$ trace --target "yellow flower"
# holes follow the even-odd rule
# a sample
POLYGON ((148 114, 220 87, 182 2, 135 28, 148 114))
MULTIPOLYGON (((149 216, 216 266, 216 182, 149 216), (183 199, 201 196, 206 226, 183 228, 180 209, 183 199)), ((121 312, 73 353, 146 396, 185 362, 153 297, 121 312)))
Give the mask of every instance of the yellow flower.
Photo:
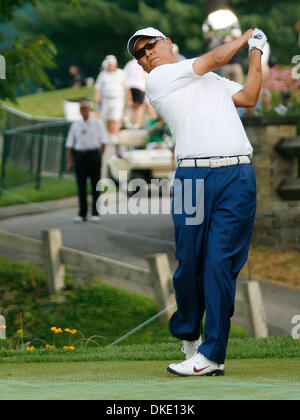
POLYGON ((74 329, 67 328, 63 331, 68 332, 71 334, 76 334, 78 331, 75 329, 74 329))
POLYGON ((23 332, 22 328, 21 330, 20 328, 18 331, 17 329, 17 334, 22 334, 23 332))
POLYGON ((46 348, 51 349, 56 349, 56 347, 57 346, 53 345, 46 344, 46 348))
POLYGON ((63 346, 63 349, 66 350, 74 350, 75 349, 74 346, 70 345, 72 346, 63 346))
POLYGON ((26 351, 32 351, 36 348, 33 346, 27 346, 26 349, 26 351))
POLYGON ((63 333, 62 329, 60 328, 58 328, 54 326, 55 327, 51 327, 50 330, 54 332, 56 334, 63 333))

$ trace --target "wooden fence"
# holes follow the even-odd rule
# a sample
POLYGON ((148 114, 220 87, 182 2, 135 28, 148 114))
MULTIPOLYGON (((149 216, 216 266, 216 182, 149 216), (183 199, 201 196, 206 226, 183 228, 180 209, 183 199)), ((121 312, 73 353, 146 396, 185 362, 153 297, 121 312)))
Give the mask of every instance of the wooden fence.
MULTIPOLYGON (((69 248, 63 246, 61 231, 56 229, 42 231, 42 240, 37 240, 6 232, 0 230, 0 246, 18 251, 40 264, 44 265, 46 273, 47 285, 49 294, 54 294, 64 287, 65 271, 66 267, 73 273, 83 273, 90 278, 98 276, 107 284, 115 285, 130 290, 137 288, 144 294, 151 295, 156 299, 158 313, 166 309, 160 319, 165 322, 169 319, 173 311, 172 305, 175 301, 170 264, 166 254, 156 254, 148 256, 148 269, 138 267, 108 258, 69 248)), ((236 299, 235 310, 243 320, 250 336, 259 338, 268 336, 267 322, 259 285, 257 281, 242 281, 241 288, 241 297, 236 299)))

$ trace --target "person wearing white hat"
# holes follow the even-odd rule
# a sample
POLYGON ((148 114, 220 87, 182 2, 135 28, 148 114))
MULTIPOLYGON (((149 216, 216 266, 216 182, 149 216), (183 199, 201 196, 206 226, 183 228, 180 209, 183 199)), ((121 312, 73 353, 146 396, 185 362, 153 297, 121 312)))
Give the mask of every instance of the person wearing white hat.
POLYGON ((123 70, 118 68, 118 63, 116 57, 113 55, 107 55, 102 64, 103 68, 98 77, 95 84, 96 95, 98 103, 101 102, 101 112, 103 120, 106 122, 108 130, 112 137, 112 142, 117 143, 117 134, 118 134, 123 116, 125 103, 126 100, 131 103, 132 99, 130 90, 128 86, 126 75, 123 70))
POLYGON ((230 323, 234 310, 236 280, 241 269, 247 260, 256 207, 256 189, 255 176, 251 161, 253 150, 235 107, 253 107, 257 102, 262 82, 261 55, 267 39, 263 31, 250 29, 237 39, 217 47, 202 56, 178 62, 172 51, 172 40, 157 29, 151 27, 139 30, 129 40, 127 46, 129 53, 136 58, 145 71, 149 73, 146 80, 146 92, 154 108, 169 126, 175 143, 175 156, 178 165, 174 181, 172 214, 175 227, 176 257, 179 263, 173 278, 177 307, 169 322, 170 332, 183 341, 183 348, 186 358, 184 362, 168 365, 168 372, 182 376, 223 375, 230 323), (212 71, 223 66, 243 47, 249 47, 249 67, 244 86, 220 76, 212 71), (202 319, 205 311, 204 337, 202 342, 202 319))
POLYGON ((101 105, 101 118, 105 121, 109 135, 109 143, 105 151, 104 160, 102 167, 102 177, 107 177, 107 167, 106 163, 109 158, 114 152, 115 146, 118 142, 118 134, 120 130, 125 109, 125 102, 128 106, 132 106, 132 97, 124 70, 118 68, 118 63, 117 58, 113 55, 107 55, 103 62, 103 70, 99 75, 95 83, 96 97, 99 108, 99 102, 101 105))

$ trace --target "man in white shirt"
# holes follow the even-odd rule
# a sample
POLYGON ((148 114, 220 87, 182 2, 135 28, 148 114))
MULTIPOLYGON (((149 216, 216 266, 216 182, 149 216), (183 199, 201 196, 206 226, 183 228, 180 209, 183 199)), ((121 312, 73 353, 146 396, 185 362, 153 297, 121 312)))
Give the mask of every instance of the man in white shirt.
POLYGON ((256 207, 256 187, 254 171, 251 164, 252 148, 235 107, 253 107, 257 101, 262 81, 261 66, 261 56, 266 37, 261 30, 249 30, 236 40, 217 47, 203 56, 179 62, 172 52, 172 41, 157 29, 145 28, 136 32, 128 41, 128 51, 149 74, 146 81, 146 92, 152 105, 170 127, 175 144, 175 155, 178 165, 174 182, 174 196, 172 212, 175 229, 176 257, 179 263, 173 279, 178 309, 171 318, 169 324, 172 334, 183 341, 183 348, 186 358, 184 362, 169 365, 168 371, 181 376, 200 375, 223 375, 230 323, 234 308, 236 280, 239 272, 247 259, 256 207), (241 48, 249 45, 249 69, 244 86, 221 77, 211 71, 225 65, 241 48), (203 343, 202 338, 202 319, 205 311, 206 315, 203 343))
POLYGON ((86 220, 88 210, 87 195, 87 178, 90 178, 92 189, 92 209, 90 221, 96 222, 99 221, 99 217, 96 204, 100 193, 95 189, 100 178, 101 166, 101 156, 103 155, 107 141, 107 133, 105 125, 100 119, 90 117, 90 104, 87 100, 80 103, 80 112, 83 118, 82 120, 73 122, 68 133, 66 144, 67 150, 67 169, 71 170, 75 167, 76 180, 78 188, 79 208, 79 214, 73 221, 80 222, 86 220))

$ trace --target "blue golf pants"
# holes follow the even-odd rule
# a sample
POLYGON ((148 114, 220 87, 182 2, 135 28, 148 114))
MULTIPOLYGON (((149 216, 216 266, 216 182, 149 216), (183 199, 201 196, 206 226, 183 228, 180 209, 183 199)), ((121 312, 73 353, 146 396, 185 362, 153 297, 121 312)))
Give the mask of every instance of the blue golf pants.
POLYGON ((172 215, 175 227, 176 257, 178 261, 178 266, 173 277, 173 283, 177 304, 177 310, 172 316, 169 322, 170 331, 177 338, 190 341, 197 340, 202 332, 202 319, 205 311, 204 340, 198 351, 214 362, 224 364, 230 328, 230 319, 234 312, 234 307, 237 276, 247 260, 256 209, 256 184, 254 170, 250 163, 217 168, 195 167, 178 167, 174 182, 174 192, 172 210, 172 215))

